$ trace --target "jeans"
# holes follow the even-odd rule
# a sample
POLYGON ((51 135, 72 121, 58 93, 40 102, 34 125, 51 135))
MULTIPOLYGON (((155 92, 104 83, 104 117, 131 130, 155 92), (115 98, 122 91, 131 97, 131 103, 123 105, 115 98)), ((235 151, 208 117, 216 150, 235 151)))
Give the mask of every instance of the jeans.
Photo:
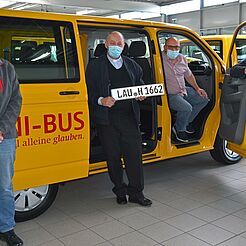
POLYGON ((194 89, 190 87, 186 87, 187 91, 187 95, 183 96, 179 95, 175 95, 169 94, 169 104, 171 109, 177 111, 177 117, 174 126, 177 131, 185 131, 188 124, 192 122, 196 117, 201 110, 206 106, 209 101, 209 99, 204 97, 201 97, 194 89))
POLYGON ((2 143, 0 143, 0 232, 5 232, 10 230, 14 228, 15 224, 14 218, 15 212, 15 205, 14 196, 12 188, 12 179, 14 172, 14 165, 16 146, 16 139, 4 139, 2 143))

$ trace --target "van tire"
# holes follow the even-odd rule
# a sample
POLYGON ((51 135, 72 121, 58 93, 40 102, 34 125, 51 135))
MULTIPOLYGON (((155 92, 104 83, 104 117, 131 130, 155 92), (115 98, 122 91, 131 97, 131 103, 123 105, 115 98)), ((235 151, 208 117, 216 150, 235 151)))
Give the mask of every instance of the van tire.
POLYGON ((30 220, 37 217, 46 211, 51 205, 54 201, 58 192, 59 184, 53 184, 49 185, 46 185, 38 187, 32 188, 27 189, 14 192, 15 198, 15 221, 17 222, 21 222, 25 221, 30 220), (18 198, 24 199, 25 203, 24 207, 22 202, 18 203, 18 198))
POLYGON ((227 142, 227 141, 223 139, 218 135, 217 135, 214 146, 214 149, 209 151, 213 159, 218 162, 222 163, 226 165, 229 165, 238 163, 242 158, 240 155, 234 152, 233 152, 226 148, 227 142))

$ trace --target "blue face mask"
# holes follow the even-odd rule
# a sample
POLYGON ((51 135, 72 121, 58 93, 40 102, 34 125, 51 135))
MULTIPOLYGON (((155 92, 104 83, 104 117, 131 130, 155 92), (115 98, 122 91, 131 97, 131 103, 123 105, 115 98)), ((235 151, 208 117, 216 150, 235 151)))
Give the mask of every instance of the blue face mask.
POLYGON ((175 51, 167 49, 167 55, 170 59, 174 59, 177 58, 178 54, 179 56, 179 51, 175 51))
POLYGON ((118 46, 109 46, 108 48, 108 52, 109 56, 113 58, 114 59, 115 59, 119 58, 123 50, 124 49, 118 46))

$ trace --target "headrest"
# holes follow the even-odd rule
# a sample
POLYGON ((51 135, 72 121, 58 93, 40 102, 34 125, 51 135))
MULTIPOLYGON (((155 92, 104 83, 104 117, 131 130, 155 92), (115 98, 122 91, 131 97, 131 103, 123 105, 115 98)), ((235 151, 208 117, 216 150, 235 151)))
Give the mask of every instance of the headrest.
POLYGON ((144 42, 142 41, 134 41, 130 44, 129 51, 129 56, 132 57, 138 57, 145 56, 146 52, 146 46, 144 42))
POLYGON ((101 43, 97 45, 95 51, 94 52, 94 56, 97 57, 98 57, 106 53, 107 51, 107 50, 104 43, 101 43))

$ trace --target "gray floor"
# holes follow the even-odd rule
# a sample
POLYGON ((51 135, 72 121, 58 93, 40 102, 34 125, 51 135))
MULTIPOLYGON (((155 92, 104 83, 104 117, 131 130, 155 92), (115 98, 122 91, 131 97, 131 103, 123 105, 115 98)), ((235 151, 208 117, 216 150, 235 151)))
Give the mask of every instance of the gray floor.
MULTIPOLYGON (((26 246, 34 246, 38 245, 47 246, 89 246, 93 245, 108 246, 152 246, 156 245, 177 246, 204 246, 209 245, 232 246, 246 246, 246 163, 245 159, 238 164, 229 166, 224 166, 217 163, 211 158, 208 152, 200 154, 169 160, 144 166, 145 180, 145 195, 154 200, 151 208, 144 208, 134 204, 118 205, 111 191, 111 185, 107 173, 93 176, 88 178, 67 183, 65 186, 61 186, 56 200, 50 209, 43 215, 31 221, 17 224, 16 231, 24 240, 26 246)), ((1 246, 6 244, 0 243, 1 246)))

